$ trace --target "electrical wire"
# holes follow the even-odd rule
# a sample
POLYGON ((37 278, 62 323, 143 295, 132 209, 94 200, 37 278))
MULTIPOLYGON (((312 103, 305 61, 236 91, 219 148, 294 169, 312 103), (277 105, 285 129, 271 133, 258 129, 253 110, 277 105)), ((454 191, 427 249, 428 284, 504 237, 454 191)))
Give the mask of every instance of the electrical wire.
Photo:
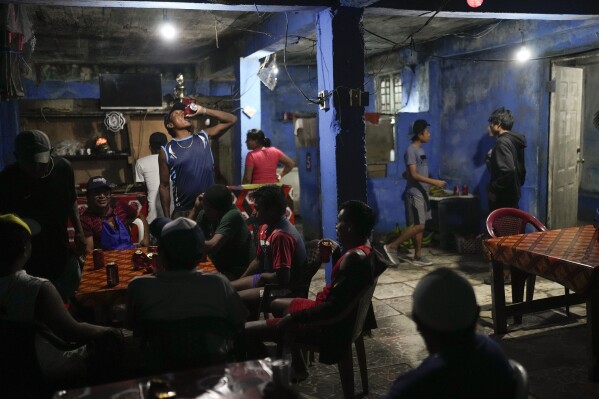
POLYGON ((300 87, 296 84, 288 70, 287 65, 286 57, 288 41, 288 32, 289 24, 288 15, 285 11, 286 24, 285 31, 285 40, 283 56, 283 62, 284 68, 289 78, 293 85, 304 97, 307 101, 313 104, 319 105, 321 101, 311 99, 306 95, 300 87))

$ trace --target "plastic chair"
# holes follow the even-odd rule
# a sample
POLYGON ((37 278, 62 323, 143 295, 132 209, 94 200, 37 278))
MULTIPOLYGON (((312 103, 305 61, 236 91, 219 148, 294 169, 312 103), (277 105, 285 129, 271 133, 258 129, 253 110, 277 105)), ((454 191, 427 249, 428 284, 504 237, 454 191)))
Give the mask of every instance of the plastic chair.
POLYGON ((509 362, 512 367, 514 371, 514 394, 513 399, 528 399, 529 388, 528 375, 526 370, 521 364, 514 360, 510 358, 509 362))
MULTIPOLYGON (((547 231, 546 226, 533 216, 526 212, 515 208, 500 208, 490 213, 486 221, 486 226, 488 234, 493 238, 498 237, 521 234, 526 233, 528 228, 532 228, 538 231, 547 231)), ((526 273, 526 301, 531 301, 533 298, 536 275, 526 273)), ((522 302, 522 293, 513 287, 512 298, 514 302, 522 302)), ((521 323, 522 316, 515 316, 514 318, 517 323, 521 323)), ((569 305, 566 305, 566 314, 569 315, 569 305)), ((565 295, 569 294, 568 288, 565 288, 565 295)))
MULTIPOLYGON (((260 309, 262 312, 265 319, 269 319, 269 305, 271 301, 277 298, 292 297, 298 297, 307 298, 309 293, 309 288, 313 277, 320 268, 322 264, 320 252, 320 239, 315 239, 306 243, 306 261, 304 274, 304 278, 297 286, 292 289, 292 293, 290 295, 282 296, 277 296, 276 293, 277 288, 283 288, 277 284, 267 284, 264 288, 264 292, 261 300, 260 309)), ((333 245, 332 258, 334 260, 339 257, 340 248, 339 244, 332 240, 333 245)))
POLYGON ((372 308, 371 302, 380 274, 390 266, 385 256, 373 250, 368 260, 371 271, 370 282, 358 282, 364 286, 344 308, 333 317, 321 322, 309 322, 299 326, 300 330, 305 326, 309 329, 317 327, 321 333, 311 333, 305 341, 286 338, 277 350, 279 358, 283 354, 285 346, 291 346, 301 351, 312 351, 322 353, 319 360, 323 363, 322 354, 323 349, 328 349, 332 346, 336 346, 341 349, 337 362, 344 398, 355 398, 352 350, 352 343, 355 347, 359 368, 363 395, 368 394, 369 388, 366 355, 363 339, 366 328, 365 323, 372 308), (335 331, 341 334, 328 334, 335 331))
POLYGON ((141 337, 141 343, 145 366, 148 373, 164 373, 177 370, 205 367, 223 364, 234 360, 233 352, 239 335, 237 329, 225 319, 216 317, 198 317, 193 318, 174 320, 143 320, 138 332, 141 337))
POLYGON ((145 231, 143 223, 141 219, 139 218, 135 218, 131 223, 130 229, 131 231, 131 242, 134 244, 138 244, 142 241, 145 236, 145 231))

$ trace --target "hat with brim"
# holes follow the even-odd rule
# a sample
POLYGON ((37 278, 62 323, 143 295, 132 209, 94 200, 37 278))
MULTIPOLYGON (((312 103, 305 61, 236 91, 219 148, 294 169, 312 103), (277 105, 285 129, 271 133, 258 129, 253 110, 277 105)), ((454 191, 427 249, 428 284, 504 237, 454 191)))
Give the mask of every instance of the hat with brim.
POLYGON ((39 223, 33 219, 27 218, 21 218, 14 214, 4 214, 0 216, 0 223, 12 224, 20 226, 28 232, 32 236, 36 235, 41 231, 41 227, 39 223))
POLYGON ((18 160, 42 163, 48 163, 50 159, 51 147, 50 141, 47 135, 43 132, 39 130, 31 130, 27 131, 24 131, 18 134, 15 139, 15 155, 18 160))
POLYGON ((193 261, 199 261, 204 252, 204 236, 200 228, 194 220, 181 217, 165 224, 160 233, 159 239, 160 251, 166 251, 170 259, 177 262, 187 263, 193 261))
POLYGON ((419 119, 414 122, 412 126, 412 136, 416 136, 420 134, 425 131, 426 128, 431 125, 424 119, 419 119))
POLYGON ((111 189, 111 185, 109 183, 104 177, 100 176, 92 176, 88 181, 87 186, 87 190, 88 192, 100 189, 111 189))

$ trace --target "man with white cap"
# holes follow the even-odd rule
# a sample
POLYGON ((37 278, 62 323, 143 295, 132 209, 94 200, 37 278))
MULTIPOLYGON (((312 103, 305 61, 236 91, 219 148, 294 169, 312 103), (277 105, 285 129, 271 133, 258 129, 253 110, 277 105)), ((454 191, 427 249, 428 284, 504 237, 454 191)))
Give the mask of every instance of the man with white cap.
POLYGON ((38 130, 21 131, 16 137, 14 151, 16 163, 8 166, 0 173, 0 213, 11 212, 34 220, 40 224, 42 230, 32 240, 33 247, 31 257, 25 268, 29 274, 49 279, 56 286, 64 301, 68 300, 78 285, 80 274, 77 258, 85 255, 86 251, 85 239, 77 208, 74 175, 73 170, 69 162, 63 158, 52 156, 50 140, 46 134, 38 130), (69 248, 67 229, 67 220, 70 219, 75 231, 76 250, 72 254, 69 248))
POLYGON ((160 267, 155 276, 145 276, 134 278, 128 287, 127 319, 129 327, 135 331, 139 329, 143 320, 176 320, 200 317, 214 317, 224 319, 241 330, 247 317, 247 312, 238 295, 224 275, 217 273, 205 274, 195 269, 204 254, 204 236, 196 222, 186 218, 179 218, 163 225, 158 238, 158 248, 160 267))
POLYGON ((450 269, 440 268, 426 275, 417 285, 413 294, 412 317, 430 355, 415 369, 401 376, 395 381, 387 395, 386 399, 423 398, 454 398, 458 399, 481 398, 512 398, 514 386, 513 372, 508 360, 499 345, 485 335, 475 332, 479 311, 473 288, 468 281, 450 269))

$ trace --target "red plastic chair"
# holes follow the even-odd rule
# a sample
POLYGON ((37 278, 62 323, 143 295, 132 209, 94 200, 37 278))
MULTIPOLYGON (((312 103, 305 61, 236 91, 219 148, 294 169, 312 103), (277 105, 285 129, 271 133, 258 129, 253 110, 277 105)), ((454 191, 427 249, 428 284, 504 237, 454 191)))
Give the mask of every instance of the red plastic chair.
MULTIPOLYGON (((527 232, 527 228, 531 227, 538 231, 547 231, 546 226, 533 216, 526 212, 515 208, 500 208, 490 213, 486 221, 486 226, 488 234, 493 238, 511 235, 523 234, 527 232)), ((526 273, 526 301, 531 301, 533 297, 536 275, 526 273)), ((518 287, 514 287, 514 283, 518 284, 512 278, 512 298, 513 302, 521 302, 522 300, 524 286, 518 287)), ((522 316, 514 316, 515 323, 521 323, 522 316)), ((569 315, 569 307, 567 304, 566 309, 566 314, 569 315)), ((565 288, 565 295, 569 294, 568 288, 565 288)), ((513 267, 511 272, 514 273, 513 267)), ((520 273, 519 269, 516 273, 520 273)))

